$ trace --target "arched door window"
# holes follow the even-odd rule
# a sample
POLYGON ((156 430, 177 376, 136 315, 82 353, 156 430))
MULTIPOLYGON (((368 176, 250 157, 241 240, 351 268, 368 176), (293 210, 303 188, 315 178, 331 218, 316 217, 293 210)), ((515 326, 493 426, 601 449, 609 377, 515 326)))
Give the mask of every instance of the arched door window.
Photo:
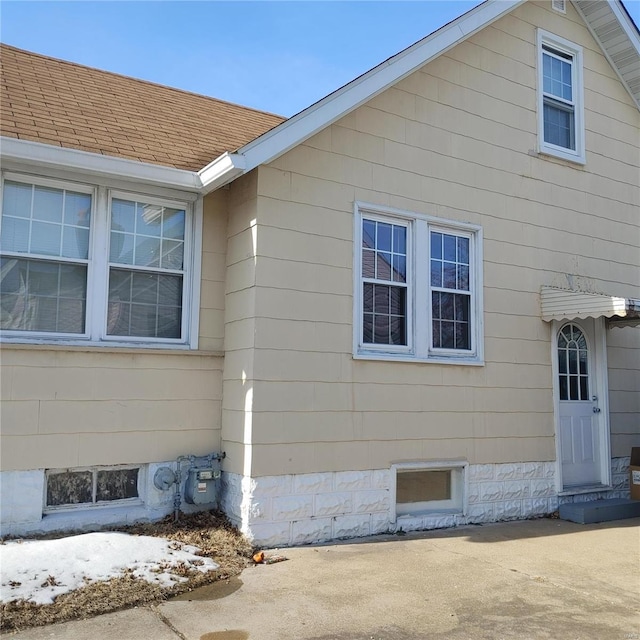
POLYGON ((574 324, 567 324, 559 331, 557 343, 560 400, 579 401, 589 401, 588 357, 588 344, 585 336, 581 328, 574 324))

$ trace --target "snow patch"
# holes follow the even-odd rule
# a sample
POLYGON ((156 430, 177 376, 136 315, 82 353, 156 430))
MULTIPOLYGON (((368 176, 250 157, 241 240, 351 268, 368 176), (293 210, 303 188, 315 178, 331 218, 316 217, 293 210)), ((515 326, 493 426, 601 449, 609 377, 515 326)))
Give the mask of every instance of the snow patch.
POLYGON ((67 537, 55 540, 10 541, 0 545, 0 564, 1 568, 0 603, 25 600, 40 604, 51 604, 56 597, 95 582, 105 581, 131 573, 136 577, 164 587, 187 580, 183 576, 174 574, 171 569, 184 566, 205 573, 217 569, 218 565, 209 558, 195 555, 199 548, 163 538, 144 536, 136 536, 115 532, 100 532, 67 537))

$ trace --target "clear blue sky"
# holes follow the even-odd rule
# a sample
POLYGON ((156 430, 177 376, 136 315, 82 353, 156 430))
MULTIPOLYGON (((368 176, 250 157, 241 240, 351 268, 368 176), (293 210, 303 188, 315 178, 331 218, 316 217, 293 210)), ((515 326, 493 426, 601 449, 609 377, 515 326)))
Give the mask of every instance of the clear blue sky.
MULTIPOLYGON (((293 2, 259 1, 253 2, 193 1, 117 1, 103 2, 2 0, 0 38, 7 44, 86 65, 156 82, 287 116, 294 114, 478 4, 479 0, 419 1, 293 2)), ((626 0, 625 5, 640 25, 640 0, 626 0)))

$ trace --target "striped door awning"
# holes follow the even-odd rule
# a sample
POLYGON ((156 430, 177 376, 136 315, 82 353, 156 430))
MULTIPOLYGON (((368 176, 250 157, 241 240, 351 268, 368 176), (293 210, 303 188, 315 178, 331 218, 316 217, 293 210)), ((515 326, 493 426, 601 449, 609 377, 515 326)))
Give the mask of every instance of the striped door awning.
POLYGON ((640 300, 558 288, 543 285, 541 289, 541 311, 542 319, 546 321, 604 317, 609 318, 609 326, 635 326, 640 325, 640 300))

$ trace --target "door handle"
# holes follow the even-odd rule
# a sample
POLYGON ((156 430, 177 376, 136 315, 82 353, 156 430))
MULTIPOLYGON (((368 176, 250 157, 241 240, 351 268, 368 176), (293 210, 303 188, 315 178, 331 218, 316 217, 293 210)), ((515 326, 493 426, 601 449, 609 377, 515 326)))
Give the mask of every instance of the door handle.
POLYGON ((602 410, 598 407, 594 406, 592 409, 595 414, 602 412, 600 411, 602 410))

